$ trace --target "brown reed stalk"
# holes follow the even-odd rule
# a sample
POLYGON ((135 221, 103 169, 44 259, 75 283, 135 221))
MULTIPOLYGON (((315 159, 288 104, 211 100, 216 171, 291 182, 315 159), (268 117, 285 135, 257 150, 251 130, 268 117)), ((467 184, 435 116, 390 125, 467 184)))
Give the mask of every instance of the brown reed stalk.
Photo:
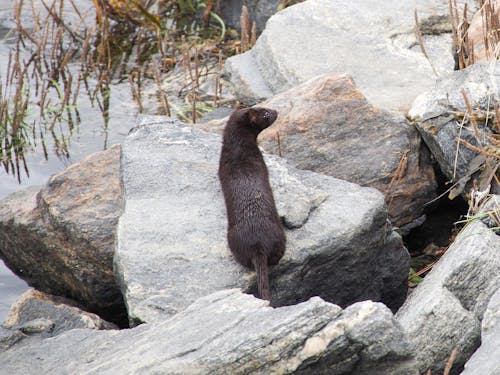
POLYGON ((251 25, 247 6, 243 4, 240 18, 241 34, 241 45, 240 43, 241 52, 243 52, 247 51, 250 47, 251 25))
POLYGON ((206 2, 205 9, 203 15, 203 20, 205 27, 208 27, 210 20, 211 13, 214 6, 215 6, 216 0, 207 0, 206 2))
POLYGON ((418 18, 417 9, 415 9, 414 14, 415 23, 416 25, 415 29, 418 43, 423 54, 429 63, 436 77, 440 77, 439 76, 433 64, 426 51, 423 40, 420 28, 420 26, 418 18))
POLYGON ((250 46, 254 46, 256 42, 257 38, 257 28, 255 20, 252 24, 250 39, 250 46))
POLYGON ((473 127, 474 134, 477 142, 482 148, 481 136, 480 138, 479 128, 477 122, 475 118, 472 114, 473 114, 472 108, 469 100, 467 96, 464 88, 462 88, 461 92, 466 108, 466 113, 469 114, 469 118, 471 123, 473 127))
POLYGON ((387 207, 391 207, 392 203, 397 187, 406 174, 408 161, 408 156, 409 150, 405 150, 401 156, 400 160, 396 169, 393 174, 393 176, 386 190, 386 201, 388 200, 387 207))
POLYGON ((170 117, 171 115, 170 104, 169 106, 168 98, 161 86, 161 80, 159 72, 159 68, 157 63, 154 59, 153 64, 153 72, 154 78, 157 88, 157 92, 161 101, 165 114, 170 117))
POLYGON ((443 375, 449 375, 455 361, 458 352, 457 348, 454 348, 451 353, 448 359, 443 372, 443 375))
POLYGON ((278 131, 277 129, 276 133, 278 149, 278 153, 279 157, 282 157, 281 140, 280 133, 279 129, 278 131))
POLYGON ((142 98, 140 90, 140 82, 139 84, 140 79, 138 80, 136 76, 137 76, 137 71, 132 71, 129 75, 128 77, 132 94, 133 99, 135 100, 138 106, 138 112, 141 113, 143 112, 142 98))
POLYGON ((216 76, 215 83, 214 108, 218 106, 218 102, 219 96, 222 96, 221 87, 221 78, 223 67, 222 52, 223 51, 219 50, 218 55, 218 59, 216 76))

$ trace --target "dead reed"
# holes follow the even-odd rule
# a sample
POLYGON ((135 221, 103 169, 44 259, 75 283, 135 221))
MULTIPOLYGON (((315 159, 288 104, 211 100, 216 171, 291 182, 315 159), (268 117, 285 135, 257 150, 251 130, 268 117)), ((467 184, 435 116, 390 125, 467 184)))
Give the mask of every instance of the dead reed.
POLYGON ((482 41, 474 40, 475 35, 471 35, 470 23, 467 16, 467 2, 465 2, 462 11, 459 11, 456 0, 449 0, 449 11, 457 63, 455 69, 463 69, 475 63, 479 57, 483 58, 487 60, 494 59, 498 59, 500 51, 500 12, 495 7, 496 2, 493 0, 479 0, 479 7, 481 14, 481 27, 482 41), (475 44, 482 44, 483 51, 479 53, 480 46, 475 44))
POLYGON ((92 104, 100 110, 104 123, 104 130, 108 131, 111 84, 128 78, 139 112, 143 112, 143 91, 148 81, 156 84, 159 106, 164 114, 175 115, 188 122, 194 122, 206 111, 221 104, 221 71, 224 57, 235 53, 234 40, 224 41, 225 25, 213 11, 215 1, 172 1, 146 0, 136 1, 114 0, 94 0, 92 24, 88 25, 89 16, 83 13, 74 0, 41 0, 43 11, 36 7, 34 0, 15 0, 16 28, 13 32, 16 44, 9 56, 5 77, 0 77, 0 162, 7 173, 14 174, 21 182, 22 170, 29 177, 29 172, 25 157, 28 152, 41 145, 45 158, 49 156, 46 138, 49 133, 56 156, 67 159, 72 135, 81 122, 77 99, 86 92, 92 104), (162 88, 162 77, 180 68, 185 69, 184 86, 174 94, 186 103, 182 106, 170 105, 168 90, 162 88), (207 98, 200 91, 201 80, 211 76, 215 78, 214 96, 207 98), (22 12, 31 12, 34 27, 26 30, 21 19, 22 12), (70 24, 65 19, 66 9, 77 16, 78 22, 70 24), (203 20, 197 20, 196 13, 205 5, 203 20))
MULTIPOLYGON (((65 1, 53 2, 50 6, 43 0, 41 2, 46 11, 44 16, 35 10, 33 0, 29 4, 33 14, 34 28, 26 31, 21 21, 21 11, 26 4, 21 0, 16 1, 14 15, 16 21, 15 40, 15 47, 10 53, 5 78, 0 77, 0 139, 2 143, 0 149, 0 160, 6 172, 14 174, 21 181, 21 164, 23 165, 25 173, 30 176, 24 155, 40 141, 46 157, 48 154, 44 134, 49 133, 53 139, 56 155, 67 158, 69 139, 65 133, 70 134, 78 123, 80 117, 74 102, 78 94, 80 77, 69 68, 70 61, 78 50, 72 47, 74 41, 80 41, 81 37, 65 25, 62 19, 65 5, 65 1), (32 114, 37 106, 38 119, 32 114)), ((74 1, 68 0, 69 5, 75 7, 74 1)))

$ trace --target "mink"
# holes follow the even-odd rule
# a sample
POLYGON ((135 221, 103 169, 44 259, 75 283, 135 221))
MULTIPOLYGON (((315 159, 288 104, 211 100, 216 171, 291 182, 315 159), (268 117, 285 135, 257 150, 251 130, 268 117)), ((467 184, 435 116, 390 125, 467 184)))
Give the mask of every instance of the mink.
POLYGON ((235 110, 230 117, 224 130, 218 175, 220 180, 225 201, 228 223, 227 238, 230 250, 238 262, 247 268, 254 269, 257 275, 257 285, 260 298, 270 301, 268 266, 277 264, 284 254, 286 245, 286 238, 280 218, 278 214, 269 180, 268 171, 262 155, 257 145, 257 137, 260 132, 270 126, 277 119, 277 112, 271 109, 255 107, 235 110))

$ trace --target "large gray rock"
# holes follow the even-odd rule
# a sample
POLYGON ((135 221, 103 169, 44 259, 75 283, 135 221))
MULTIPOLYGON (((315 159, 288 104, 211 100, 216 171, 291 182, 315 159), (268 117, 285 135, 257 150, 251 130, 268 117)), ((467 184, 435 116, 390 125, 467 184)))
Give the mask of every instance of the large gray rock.
POLYGON ((133 329, 118 331, 94 331, 82 329, 69 331, 51 339, 33 341, 28 345, 13 348, 0 354, 2 372, 14 374, 100 374, 264 374, 277 373, 313 374, 404 375, 417 374, 411 348, 401 329, 388 309, 381 304, 368 301, 355 304, 342 312, 338 306, 327 303, 316 297, 304 303, 275 309, 268 307, 266 302, 234 290, 217 292, 199 300, 173 318, 156 324, 144 324, 133 329))
POLYGON ((467 111, 462 91, 464 91, 470 103, 471 107, 476 113, 480 135, 479 139, 484 146, 489 146, 486 135, 492 132, 481 118, 486 118, 486 110, 490 111, 490 126, 491 126, 494 103, 500 99, 500 66, 493 65, 475 64, 463 70, 454 72, 442 78, 433 89, 416 98, 409 113, 411 119, 416 122, 419 131, 438 163, 443 173, 451 180, 456 181, 468 175, 469 167, 477 152, 461 144, 457 146, 457 139, 460 138, 477 147, 479 143, 472 125, 467 121, 461 126, 463 118, 467 111))
POLYGON ((455 360, 452 373, 456 373, 478 347, 480 343, 480 328, 484 313, 491 296, 500 288, 500 275, 498 271, 500 264, 500 238, 481 221, 477 220, 467 225, 459 234, 444 256, 438 262, 424 280, 410 295, 408 299, 397 313, 397 319, 413 341, 420 372, 425 373, 429 367, 433 373, 441 373, 453 349, 457 348, 457 356, 455 360))
POLYGON ((481 345, 471 358, 467 362, 461 375, 480 375, 487 374, 496 375, 500 374, 500 289, 495 293, 492 297, 488 305, 481 324, 481 345))
POLYGON ((114 250, 115 230, 121 210, 121 189, 119 179, 119 164, 120 146, 115 146, 106 151, 94 154, 71 166, 64 171, 51 177, 46 186, 30 188, 15 193, 0 202, 0 256, 8 267, 31 286, 50 294, 67 297, 77 301, 91 311, 98 312, 107 319, 116 321, 125 315, 122 295, 114 277, 112 265, 114 250))
MULTIPOLYGON (((176 120, 158 117, 147 117, 127 137, 122 147, 121 176, 125 194, 125 208, 118 225, 115 271, 123 292, 131 319, 149 322, 161 320, 182 310, 196 299, 219 290, 237 287, 249 292, 255 291, 255 275, 238 264, 230 254, 226 239, 226 214, 217 174, 221 140, 219 136, 186 126, 176 120)), ((382 194, 375 190, 310 172, 297 170, 286 165, 284 159, 267 155, 266 159, 279 213, 287 228, 287 249, 284 258, 271 272, 271 293, 273 305, 295 304, 316 295, 343 306, 366 299, 382 301, 396 310, 405 299, 409 256, 399 237, 387 223, 387 213, 382 194)))
POLYGON ((416 7, 422 27, 423 38, 429 54, 439 74, 453 70, 454 63, 451 51, 451 27, 449 23, 449 0, 423 0, 418 2, 393 0, 373 2, 368 0, 347 1, 339 0, 308 0, 281 11, 270 18, 256 44, 250 51, 227 60, 226 69, 240 101, 252 105, 272 94, 281 92, 320 74, 333 72, 351 74, 360 89, 374 105, 389 109, 407 109, 418 94, 431 88, 436 77, 429 63, 419 48, 415 32, 414 12, 416 7))

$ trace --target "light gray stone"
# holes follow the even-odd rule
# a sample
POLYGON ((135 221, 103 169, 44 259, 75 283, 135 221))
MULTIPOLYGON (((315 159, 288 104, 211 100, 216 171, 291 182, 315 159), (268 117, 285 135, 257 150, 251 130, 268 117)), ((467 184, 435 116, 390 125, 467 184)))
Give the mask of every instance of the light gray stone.
POLYGON ((27 345, 12 348, 0 354, 0 362, 5 373, 84 374, 281 374, 287 373, 304 374, 413 375, 417 374, 410 346, 400 327, 388 309, 381 304, 368 301, 358 303, 343 311, 337 306, 325 302, 317 297, 297 305, 272 309, 266 302, 234 290, 225 290, 202 298, 171 319, 153 324, 144 324, 133 329, 118 331, 94 331, 82 329, 72 330, 50 339, 34 341, 27 345))
POLYGON ((481 326, 481 345, 465 365, 462 375, 480 375, 487 374, 496 375, 500 374, 500 290, 499 288, 490 300, 483 318, 481 326))
MULTIPOLYGON (((417 127, 444 174, 451 180, 455 181, 467 175, 471 162, 477 153, 469 148, 462 144, 457 146, 457 139, 460 138, 477 147, 479 144, 472 125, 466 120, 464 124, 462 120, 467 110, 462 92, 464 91, 470 103, 472 110, 476 111, 479 118, 486 115, 486 111, 490 110, 490 126, 495 101, 500 99, 500 66, 494 65, 476 64, 462 70, 453 72, 439 80, 433 89, 418 96, 415 100, 409 112, 410 118, 416 122, 417 127)), ((489 144, 485 135, 492 133, 484 121, 479 120, 478 125, 481 143, 485 146, 489 144)))
MULTIPOLYGON (((255 292, 255 274, 236 263, 227 247, 226 234, 226 214, 217 174, 221 138, 167 118, 147 117, 127 137, 122 147, 121 176, 125 197, 125 208, 118 225, 115 270, 132 320, 151 322, 161 320, 182 310, 196 299, 219 290, 237 287, 247 292, 255 292)), ((405 298, 409 256, 399 237, 387 223, 387 213, 382 194, 375 190, 307 171, 295 170, 278 157, 267 155, 266 159, 278 210, 287 228, 287 251, 279 265, 270 270, 272 303, 277 306, 297 303, 316 295, 343 306, 367 299, 384 301, 391 309, 397 309, 405 298)))
POLYGON ((480 344, 480 327, 486 307, 492 295, 500 286, 500 275, 498 271, 500 264, 500 238, 484 224, 479 219, 468 224, 459 234, 448 250, 422 282, 410 295, 408 299, 397 313, 397 319, 415 344, 415 350, 420 372, 425 373, 429 367, 433 373, 441 373, 449 356, 454 348, 458 350, 454 365, 454 373, 461 367, 480 344))
POLYGON ((414 10, 418 11, 424 43, 429 45, 429 54, 439 75, 453 70, 454 63, 451 51, 451 27, 449 23, 449 2, 445 0, 398 1, 394 0, 376 2, 364 0, 346 2, 341 0, 308 0, 278 12, 268 20, 265 29, 249 53, 228 59, 226 66, 227 73, 234 77, 235 94, 244 93, 239 99, 252 105, 269 90, 274 94, 281 92, 318 75, 333 72, 351 74, 359 88, 374 105, 387 109, 406 110, 417 95, 431 88, 436 78, 431 66, 418 46, 415 30, 414 10), (254 85, 242 86, 247 82, 255 82, 258 89, 253 94, 255 99, 249 100, 254 85), (262 80, 266 83, 268 89, 262 88, 262 80), (255 74, 257 69, 261 77, 255 74))
POLYGON ((253 52, 248 51, 242 54, 236 55, 226 60, 224 74, 224 78, 228 78, 230 80, 233 90, 233 94, 239 101, 248 105, 253 105, 273 96, 273 92, 268 86, 258 70, 253 52))

